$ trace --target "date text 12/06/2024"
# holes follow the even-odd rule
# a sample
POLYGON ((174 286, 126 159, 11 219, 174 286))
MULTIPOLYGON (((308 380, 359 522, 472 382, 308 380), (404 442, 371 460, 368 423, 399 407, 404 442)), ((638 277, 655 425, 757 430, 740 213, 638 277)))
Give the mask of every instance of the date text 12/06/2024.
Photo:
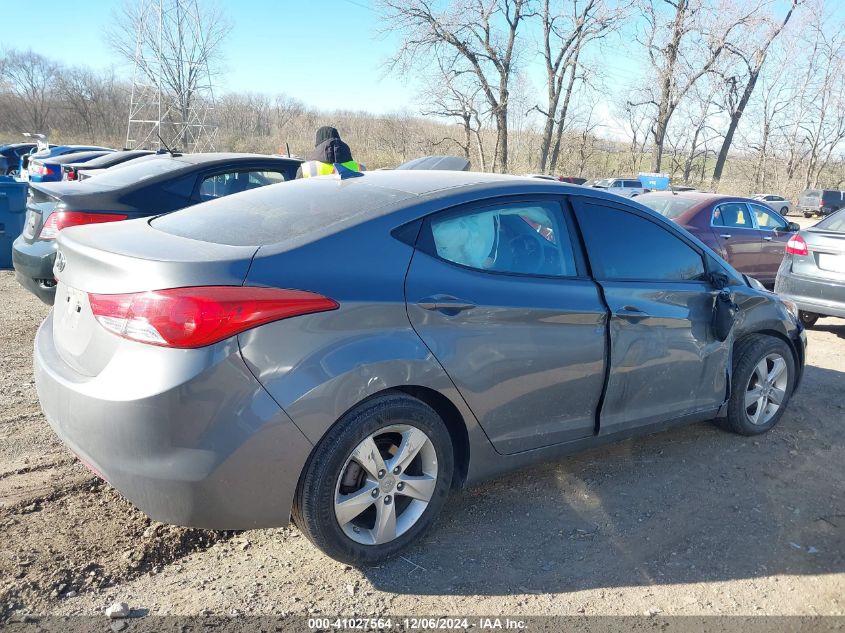
POLYGON ((427 617, 408 617, 404 618, 309 618, 308 623, 308 628, 313 631, 336 630, 387 630, 391 629, 404 630, 466 630, 472 628, 487 630, 526 630, 526 624, 524 620, 494 617, 461 618, 427 617))

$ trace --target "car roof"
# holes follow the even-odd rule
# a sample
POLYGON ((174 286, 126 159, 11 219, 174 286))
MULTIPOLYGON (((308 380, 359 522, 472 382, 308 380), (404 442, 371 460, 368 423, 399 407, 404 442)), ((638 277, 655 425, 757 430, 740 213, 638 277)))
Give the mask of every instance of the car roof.
POLYGON ((106 155, 109 155, 114 152, 107 150, 92 150, 88 151, 83 151, 64 154, 52 157, 36 157, 36 160, 50 159, 50 162, 56 164, 67 164, 75 162, 79 162, 83 163, 88 160, 106 155))
POLYGON ((749 197, 728 195, 726 194, 718 194, 710 192, 690 191, 670 191, 653 191, 643 195, 651 199, 660 197, 667 198, 672 197, 676 198, 694 200, 701 204, 709 202, 724 201, 746 201, 758 203, 761 202, 749 197))
POLYGON ((474 172, 398 170, 368 172, 341 180, 336 176, 323 176, 255 189, 191 207, 153 221, 152 226, 169 233, 213 243, 225 234, 227 243, 235 245, 262 244, 265 250, 288 250, 306 242, 318 240, 356 225, 391 216, 390 222, 407 223, 432 211, 463 203, 473 203, 505 196, 545 194, 579 196, 634 207, 666 223, 672 223, 647 207, 605 191, 587 189, 582 186, 528 177, 474 172))
POLYGON ((172 157, 165 154, 161 155, 162 158, 171 158, 183 162, 193 164, 200 164, 241 160, 267 159, 279 161, 285 161, 302 162, 301 158, 265 154, 251 153, 223 152, 210 152, 208 153, 178 154, 172 157))

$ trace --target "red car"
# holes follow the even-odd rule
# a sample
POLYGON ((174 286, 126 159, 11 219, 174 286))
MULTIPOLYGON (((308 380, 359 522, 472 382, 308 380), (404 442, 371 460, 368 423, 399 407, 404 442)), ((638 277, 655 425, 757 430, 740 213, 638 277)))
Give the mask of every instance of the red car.
POLYGON ((778 213, 760 201, 753 199, 697 192, 654 192, 636 197, 638 201, 682 226, 721 255, 739 271, 757 279, 767 287, 773 287, 780 264, 784 256, 786 243, 794 233, 800 230, 800 226, 786 220, 778 213))

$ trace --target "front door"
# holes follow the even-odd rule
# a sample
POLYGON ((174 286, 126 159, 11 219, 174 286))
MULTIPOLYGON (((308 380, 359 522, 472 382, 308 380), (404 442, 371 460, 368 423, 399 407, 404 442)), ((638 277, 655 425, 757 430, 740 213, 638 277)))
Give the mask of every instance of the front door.
POLYGON ((497 450, 502 453, 512 453, 590 436, 595 433, 597 408, 604 380, 606 313, 597 285, 587 277, 584 263, 571 238, 572 218, 553 197, 472 206, 440 213, 428 219, 422 229, 406 280, 406 302, 413 327, 449 375, 497 450))
POLYGON ((694 245, 657 220, 637 211, 581 198, 574 200, 577 217, 584 239, 594 276, 601 286, 610 312, 610 372, 600 420, 600 433, 604 434, 677 418, 684 415, 715 408, 723 403, 726 391, 727 346, 713 338, 710 328, 715 291, 707 284, 703 255, 694 245))

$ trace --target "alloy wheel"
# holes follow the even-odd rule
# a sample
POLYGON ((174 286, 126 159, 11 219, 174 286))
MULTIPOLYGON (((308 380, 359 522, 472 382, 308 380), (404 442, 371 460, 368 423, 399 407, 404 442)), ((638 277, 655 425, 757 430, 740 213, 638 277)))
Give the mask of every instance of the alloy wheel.
POLYGON ((744 403, 747 418, 753 425, 763 425, 767 423, 776 415, 785 397, 789 373, 787 369, 786 360, 778 353, 770 353, 760 360, 752 372, 746 390, 744 403))
POLYGON ((437 484, 438 466, 435 448, 427 434, 418 428, 407 424, 397 424, 380 429, 359 443, 347 459, 336 482, 334 508, 336 518, 343 532, 355 542, 367 545, 378 545, 389 542, 402 535, 416 523, 429 505, 437 484))

